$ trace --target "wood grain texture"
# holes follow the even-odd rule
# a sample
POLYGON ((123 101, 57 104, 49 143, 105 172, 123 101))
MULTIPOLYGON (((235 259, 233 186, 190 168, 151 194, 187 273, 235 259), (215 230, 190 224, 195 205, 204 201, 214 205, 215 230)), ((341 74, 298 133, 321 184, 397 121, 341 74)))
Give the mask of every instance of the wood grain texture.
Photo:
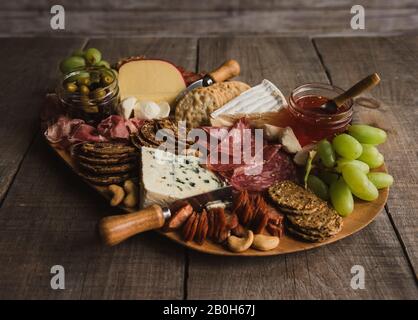
POLYGON ((135 9, 123 10, 116 9, 112 10, 67 10, 66 15, 66 23, 65 30, 52 30, 49 23, 51 16, 49 9, 28 11, 22 10, 0 11, 0 36, 33 36, 45 35, 58 37, 73 36, 151 36, 170 37, 174 36, 243 35, 325 35, 367 35, 381 33, 416 33, 418 24, 418 8, 367 8, 366 15, 366 30, 352 30, 350 26, 351 15, 350 10, 351 6, 343 8, 330 8, 326 6, 320 6, 313 9, 309 7, 282 9, 275 10, 262 8, 258 10, 250 9, 237 10, 233 9, 223 10, 192 10, 188 8, 180 10, 162 10, 158 9, 150 10, 135 9))
MULTIPOLYGON (((283 256, 258 259, 221 259, 190 251, 187 289, 187 298, 192 299, 304 299, 365 299, 392 298, 417 299, 418 293, 413 275, 387 215, 384 211, 372 224, 357 234, 333 244, 310 251, 283 256), (366 290, 353 290, 350 286, 351 275, 350 270, 353 265, 362 265, 366 273, 366 290)), ((287 96, 291 89, 300 84, 313 81, 329 82, 311 42, 305 38, 235 38, 231 39, 200 39, 199 44, 199 69, 208 69, 218 61, 233 57, 239 61, 242 67, 241 79, 255 85, 265 77, 279 86, 287 96)))
POLYGON ((1 115, 0 138, 0 204, 3 199, 35 134, 38 130, 40 109, 44 101, 44 94, 48 88, 53 88, 58 80, 59 73, 56 67, 60 59, 70 53, 71 48, 82 47, 84 39, 57 39, 52 46, 50 39, 39 38, 37 39, 1 39, 0 59, 2 63, 2 71, 0 75, 2 86, 0 93, 0 109, 1 115), (48 53, 44 50, 49 47, 48 53))
MULTIPOLYGON (((174 10, 209 11, 230 10, 293 9, 309 9, 313 10, 323 8, 333 9, 337 8, 341 9, 350 8, 359 2, 356 0, 341 0, 337 1, 327 0, 233 0, 226 1, 222 0, 201 1, 189 0, 178 0, 174 1, 170 0, 100 0, 102 1, 92 0, 75 1, 69 0, 61 0, 60 4, 64 6, 67 10, 100 10, 104 11, 121 10, 130 10, 134 9, 146 11, 149 10, 161 10, 159 11, 174 10)), ((0 3, 0 11, 13 10, 47 10, 57 2, 53 0, 16 0, 14 1, 4 1, 0 3)), ((417 4, 415 0, 399 0, 395 1, 383 0, 364 0, 360 3, 366 8, 418 8, 417 4)))
POLYGON ((378 72, 382 80, 380 84, 366 97, 373 97, 382 101, 381 108, 375 109, 357 108, 356 120, 378 126, 388 131, 388 141, 383 145, 379 147, 385 156, 386 163, 395 180, 387 205, 390 215, 403 243, 414 270, 416 278, 418 279, 418 169, 418 111, 418 37, 393 37, 386 38, 319 39, 315 41, 324 63, 334 83, 344 88, 354 81, 371 72, 378 72))
MULTIPOLYGON (((50 152, 42 137, 38 138, 30 149, 0 210, 0 253, 2 264, 0 271, 0 298, 73 299, 154 299, 158 298, 179 299, 183 298, 184 249, 176 245, 154 233, 140 235, 114 248, 107 248, 102 244, 96 231, 97 221, 106 214, 116 214, 103 199, 90 189, 50 152), (50 268, 57 264, 63 265, 66 271, 66 289, 54 291, 50 287, 50 268)), ((165 40, 161 39, 129 40, 120 39, 112 41, 93 40, 88 44, 102 49, 107 59, 111 61, 125 55, 144 54, 169 59, 188 68, 194 69, 196 56, 196 41, 179 39, 165 40)), ((39 123, 37 115, 28 119, 28 123, 39 123)), ((55 42, 51 42, 43 48, 45 55, 55 42)), ((36 94, 43 96, 46 89, 41 89, 36 94)), ((27 50, 31 42, 26 40, 18 40, 22 42, 27 41, 27 50)), ((16 91, 19 86, 10 89, 16 91)), ((23 81, 20 77, 16 82, 23 81)))

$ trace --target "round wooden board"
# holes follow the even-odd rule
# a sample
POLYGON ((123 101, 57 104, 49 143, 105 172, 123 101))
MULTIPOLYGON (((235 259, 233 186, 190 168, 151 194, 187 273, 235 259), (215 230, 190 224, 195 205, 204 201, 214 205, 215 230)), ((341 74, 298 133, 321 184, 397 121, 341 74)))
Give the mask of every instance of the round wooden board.
MULTIPOLYGON (((379 198, 372 202, 367 202, 356 199, 353 213, 343 219, 343 230, 335 236, 325 241, 313 243, 299 240, 285 234, 280 240, 280 245, 275 249, 266 252, 250 249, 242 253, 234 253, 228 250, 221 245, 206 240, 201 246, 192 241, 188 242, 184 242, 181 237, 177 232, 171 232, 167 233, 158 231, 162 235, 180 244, 194 250, 209 254, 227 256, 269 256, 290 253, 307 250, 332 243, 351 235, 361 230, 374 220, 377 215, 381 212, 387 200, 389 191, 387 187, 379 191, 379 198)), ((78 171, 76 165, 68 152, 62 149, 57 148, 53 145, 49 144, 59 157, 78 175, 78 171)), ((82 179, 89 185, 107 199, 109 200, 109 196, 106 192, 106 187, 96 186, 82 179)), ((386 171, 384 164, 378 171, 386 171)), ((132 210, 125 208, 120 208, 131 213, 132 210)))

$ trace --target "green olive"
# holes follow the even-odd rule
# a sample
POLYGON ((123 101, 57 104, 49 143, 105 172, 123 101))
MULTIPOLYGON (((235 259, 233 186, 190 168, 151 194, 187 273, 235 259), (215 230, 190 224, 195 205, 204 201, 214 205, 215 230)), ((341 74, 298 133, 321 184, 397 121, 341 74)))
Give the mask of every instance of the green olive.
POLYGON ((102 81, 103 85, 108 86, 106 85, 110 85, 113 82, 114 78, 112 76, 108 75, 104 75, 102 78, 102 81))
POLYGON ((84 112, 89 113, 98 113, 99 111, 99 109, 97 105, 90 105, 88 106, 83 106, 83 108, 84 112))
POLYGON ((102 58, 101 52, 95 48, 90 48, 85 51, 84 57, 86 60, 88 64, 93 65, 101 61, 101 56, 102 58))
POLYGON ((104 67, 108 69, 110 69, 110 65, 109 62, 105 61, 106 60, 103 60, 99 61, 99 62, 95 64, 95 66, 104 67))
POLYGON ((62 73, 66 74, 79 68, 81 68, 85 66, 85 62, 84 58, 76 56, 72 56, 72 57, 65 58, 65 59, 61 61, 60 66, 59 66, 62 73))
POLYGON ((83 85, 82 84, 79 88, 80 93, 84 95, 88 95, 90 91, 88 87, 89 86, 83 85))
POLYGON ((71 83, 66 83, 65 86, 66 91, 71 92, 69 93, 73 93, 76 92, 78 88, 76 84, 73 82, 69 82, 71 83))
POLYGON ((88 77, 80 77, 77 81, 78 85, 82 86, 81 85, 89 86, 91 82, 90 78, 88 77))
POLYGON ((106 91, 104 89, 100 88, 97 89, 92 92, 92 95, 95 100, 96 99, 101 99, 105 97, 106 95, 106 91))

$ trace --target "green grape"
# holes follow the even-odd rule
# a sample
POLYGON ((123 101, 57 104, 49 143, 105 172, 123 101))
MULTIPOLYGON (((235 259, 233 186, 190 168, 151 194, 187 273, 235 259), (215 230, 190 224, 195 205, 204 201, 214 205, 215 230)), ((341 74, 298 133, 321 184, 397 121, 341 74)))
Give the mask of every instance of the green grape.
POLYGON ((367 176, 372 183, 374 184, 377 189, 380 189, 388 187, 392 185, 393 183, 393 177, 390 175, 386 173, 380 172, 372 172, 367 175, 367 176))
POLYGON ((384 162, 384 158, 383 156, 374 145, 366 144, 362 144, 363 150, 361 156, 357 159, 367 164, 371 169, 380 167, 383 163, 384 162))
POLYGON ((344 158, 351 160, 357 159, 362 153, 362 146, 356 139, 351 136, 347 134, 340 134, 335 137, 332 142, 332 145, 337 153, 344 158))
POLYGON ((106 60, 103 60, 99 61, 99 62, 95 64, 95 66, 104 67, 108 69, 110 69, 110 65, 109 62, 105 61, 106 60))
POLYGON ((309 175, 307 181, 307 185, 310 190, 320 198, 324 200, 328 200, 329 196, 328 193, 328 186, 319 178, 313 175, 309 175))
POLYGON ((72 56, 73 57, 64 58, 66 59, 62 60, 59 67, 62 73, 66 74, 79 68, 81 68, 85 66, 85 61, 82 57, 72 56))
POLYGON ((343 217, 348 216, 353 210, 354 206, 354 202, 352 194, 350 189, 346 183, 343 178, 338 179, 338 180, 331 184, 329 191, 331 202, 336 211, 343 217))
POLYGON ((88 64, 93 65, 101 61, 101 56, 102 58, 101 52, 95 48, 90 48, 86 50, 84 56, 88 64))
POLYGON ((378 195, 378 190, 368 178, 366 174, 353 165, 348 164, 342 167, 342 174, 345 181, 349 187, 352 193, 357 197, 363 200, 370 201, 377 199, 378 195))
POLYGON ((337 173, 326 171, 322 171, 318 173, 319 177, 319 178, 327 184, 330 185, 334 182, 338 180, 339 176, 337 173))
POLYGON ((353 125, 348 128, 348 133, 358 140, 360 143, 371 144, 375 145, 383 143, 386 141, 387 135, 385 131, 381 129, 366 125, 353 125))
POLYGON ((335 153, 331 144, 328 140, 324 139, 319 142, 317 146, 317 151, 322 162, 324 166, 328 168, 332 168, 335 164, 335 153))
POLYGON ((370 171, 370 169, 368 165, 364 162, 357 160, 350 160, 342 158, 341 158, 337 160, 337 165, 336 170, 337 172, 341 172, 342 171, 342 167, 348 164, 354 165, 355 166, 359 169, 366 174, 370 171))

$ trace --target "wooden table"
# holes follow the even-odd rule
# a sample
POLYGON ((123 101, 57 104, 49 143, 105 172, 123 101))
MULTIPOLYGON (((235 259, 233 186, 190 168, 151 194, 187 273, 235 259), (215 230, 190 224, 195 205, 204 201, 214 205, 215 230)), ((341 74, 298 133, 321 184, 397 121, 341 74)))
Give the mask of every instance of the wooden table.
POLYGON ((49 38, 1 39, 0 59, 2 63, 0 99, 1 120, 0 133, 0 298, 39 299, 235 299, 417 299, 418 243, 418 36, 397 37, 322 38, 256 37, 218 38, 146 38, 112 39, 49 38), (389 132, 388 142, 382 148, 388 166, 396 181, 385 209, 372 224, 357 234, 334 244, 311 251, 266 258, 234 258, 211 256, 189 251, 152 232, 138 236, 116 247, 108 248, 101 244, 95 230, 97 221, 105 215, 115 213, 103 200, 80 181, 46 146, 39 129, 39 114, 45 93, 54 88, 58 77, 57 62, 74 49, 87 46, 100 48, 108 60, 138 54, 168 59, 189 69, 208 70, 227 58, 235 57, 242 65, 241 79, 253 85, 265 78, 274 82, 286 95, 297 85, 313 81, 330 82, 344 88, 371 72, 378 71, 383 81, 371 94, 383 103, 379 109, 356 108, 356 120, 380 126, 389 132), (65 269, 65 290, 52 290, 50 286, 52 265, 62 265, 65 269), (353 290, 350 285, 353 265, 362 265, 365 270, 365 289, 353 290))

